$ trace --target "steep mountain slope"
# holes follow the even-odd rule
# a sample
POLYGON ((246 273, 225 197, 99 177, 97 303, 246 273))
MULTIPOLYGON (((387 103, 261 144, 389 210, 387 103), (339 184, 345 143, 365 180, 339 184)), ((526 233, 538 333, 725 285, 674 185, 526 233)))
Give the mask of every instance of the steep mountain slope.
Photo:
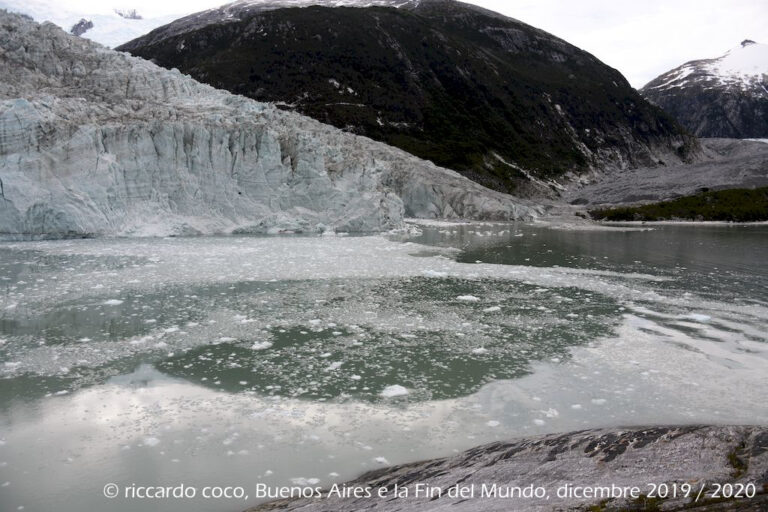
POLYGON ((668 112, 690 131, 702 137, 753 138, 768 137, 768 45, 746 40, 719 58, 693 61, 684 64, 656 78, 640 90, 644 96, 668 112))
POLYGON ((147 33, 151 30, 171 22, 180 16, 166 16, 151 18, 144 18, 134 10, 115 10, 106 8, 98 11, 83 10, 63 5, 63 2, 52 0, 0 0, 0 9, 5 9, 11 12, 26 14, 41 23, 47 21, 52 22, 68 32, 97 42, 109 47, 114 47, 147 33))
POLYGON ((530 218, 538 211, 508 196, 482 187, 458 175, 383 144, 349 134, 306 117, 209 87, 185 76, 63 32, 53 24, 39 25, 26 18, 0 10, 0 234, 67 236, 238 232, 313 231, 378 231, 402 226, 403 216, 510 220, 530 218))
POLYGON ((551 35, 520 22, 474 6, 449 0, 398 0, 331 2, 300 0, 301 9, 292 2, 248 0, 193 15, 156 30, 119 48, 169 68, 177 68, 208 84, 297 111, 346 130, 383 141, 461 173, 496 190, 523 192, 531 183, 548 190, 547 182, 568 172, 580 172, 607 165, 632 166, 686 158, 694 145, 671 118, 646 102, 619 73, 588 54, 551 35))

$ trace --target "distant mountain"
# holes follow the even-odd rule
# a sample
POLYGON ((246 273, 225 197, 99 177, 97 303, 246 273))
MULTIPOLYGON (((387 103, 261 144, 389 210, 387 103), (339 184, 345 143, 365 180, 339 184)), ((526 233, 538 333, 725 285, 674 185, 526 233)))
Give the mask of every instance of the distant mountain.
POLYGON ((153 29, 166 24, 179 17, 179 15, 166 16, 155 18, 144 18, 134 9, 114 9, 104 8, 98 11, 77 10, 66 6, 64 2, 60 2, 49 0, 0 0, 0 9, 5 9, 12 12, 28 15, 38 22, 50 21, 70 33, 87 38, 109 47, 114 47, 147 33, 153 29))
POLYGON ((768 45, 745 40, 738 46, 728 51, 721 57, 688 62, 656 78, 640 90, 643 95, 675 117, 683 126, 696 135, 703 137, 749 138, 768 137, 768 45))
POLYGON ((530 189, 552 193, 558 187, 551 180, 570 172, 579 173, 611 165, 620 167, 646 165, 688 157, 695 144, 672 118, 644 100, 619 73, 589 54, 546 32, 490 11, 451 0, 317 0, 271 1, 247 0, 192 15, 155 30, 118 48, 170 68, 175 68, 211 85, 299 112, 352 132, 394 145, 498 190, 524 194, 530 189))

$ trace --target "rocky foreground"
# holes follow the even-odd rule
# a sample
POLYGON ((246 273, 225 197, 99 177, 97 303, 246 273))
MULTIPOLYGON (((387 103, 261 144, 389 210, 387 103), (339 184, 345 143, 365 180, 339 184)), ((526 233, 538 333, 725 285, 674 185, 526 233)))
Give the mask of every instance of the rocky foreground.
POLYGON ((462 176, 370 139, 349 134, 305 117, 203 85, 175 70, 169 70, 68 34, 50 23, 40 25, 27 18, 0 10, 0 234, 53 236, 154 235, 333 230, 355 232, 382 231, 402 226, 404 216, 498 220, 531 219, 539 211, 536 207, 471 182, 462 176))
POLYGON ((529 510, 550 511, 559 510, 604 511, 633 510, 768 511, 768 428, 745 426, 685 426, 590 430, 487 444, 448 458, 407 464, 370 472, 344 486, 348 488, 370 488, 371 497, 328 497, 275 501, 255 507, 247 512, 283 510, 319 511, 442 511, 463 512, 529 510), (394 494, 394 485, 409 489, 409 496, 397 498, 394 494), (521 492, 524 496, 538 493, 540 497, 507 497, 509 492, 521 492), (378 498, 378 489, 386 487, 389 491, 385 497, 378 498), (423 484, 421 496, 415 496, 418 484, 423 484), (578 498, 591 491, 596 497, 578 498))

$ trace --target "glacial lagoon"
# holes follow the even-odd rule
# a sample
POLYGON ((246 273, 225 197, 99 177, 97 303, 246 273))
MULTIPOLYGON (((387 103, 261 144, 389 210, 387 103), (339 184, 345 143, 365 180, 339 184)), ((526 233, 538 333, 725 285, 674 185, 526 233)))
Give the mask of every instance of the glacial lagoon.
POLYGON ((676 423, 766 424, 768 416, 768 226, 657 225, 565 230, 524 224, 434 224, 387 236, 307 236, 98 239, 0 243, 0 510, 115 510, 239 512, 256 503, 256 484, 328 486, 382 466, 450 454, 488 441, 594 427, 676 423), (121 492, 130 485, 242 486, 248 499, 125 499, 121 492), (119 487, 122 495, 110 500, 102 493, 109 482, 119 487))

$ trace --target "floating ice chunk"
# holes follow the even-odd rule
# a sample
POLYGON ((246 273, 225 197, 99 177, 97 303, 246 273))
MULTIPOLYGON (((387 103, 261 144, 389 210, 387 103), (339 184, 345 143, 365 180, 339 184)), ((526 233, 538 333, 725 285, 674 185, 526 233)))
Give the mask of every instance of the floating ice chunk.
POLYGON ((552 408, 549 409, 545 411, 540 411, 548 418, 552 418, 559 417, 559 413, 556 409, 552 408))
POLYGON ((352 380, 353 380, 357 381, 362 379, 363 378, 359 375, 353 375, 349 378, 352 380))
POLYGON ((603 405, 608 402, 606 401, 608 400, 600 398, 598 399, 592 399, 591 402, 596 405, 603 405))
POLYGON ((320 324, 321 322, 321 320, 319 319, 311 319, 313 320, 309 320, 309 324, 315 326, 320 324))
POLYGON ((273 346, 273 343, 269 341, 264 341, 260 342, 256 342, 251 346, 251 350, 265 350, 273 346))
POLYGON ((327 367, 325 371, 333 371, 337 370, 342 366, 343 362, 339 361, 336 361, 327 367))
POLYGON ((575 410, 579 410, 582 409, 582 405, 580 404, 573 404, 572 403, 571 408, 575 410))
POLYGON ((432 277, 439 278, 445 277, 449 274, 446 272, 437 271, 429 269, 422 272, 424 276, 428 277, 432 277))
POLYGON ((475 296, 471 295, 462 295, 455 298, 460 301, 471 302, 479 302, 481 299, 475 296))
POLYGON ((679 318, 685 319, 689 319, 697 322, 706 323, 710 321, 711 321, 711 316, 708 315, 692 313, 693 314, 684 315, 679 318))
POLYGON ((104 305, 113 306, 121 305, 124 301, 123 300, 115 299, 111 299, 109 300, 108 300, 103 303, 104 305))
POLYGON ((179 331, 180 330, 179 327, 175 326, 174 326, 164 329, 164 332, 167 333, 174 333, 179 331))
POLYGON ((486 423, 486 425, 489 427, 498 427, 500 424, 500 422, 495 420, 491 420, 486 423))
POLYGON ((535 419, 534 418, 533 423, 538 426, 541 426, 545 425, 546 422, 544 420, 540 419, 535 419))
POLYGON ((480 355, 488 353, 488 349, 487 349, 483 347, 479 347, 474 349, 473 348, 472 353, 475 354, 480 355))
POLYGON ((159 443, 160 445, 160 441, 158 438, 154 437, 148 437, 144 438, 143 443, 146 446, 153 447, 158 445, 159 443))
POLYGON ((501 307, 499 306, 493 306, 483 309, 483 312, 489 313, 493 312, 497 312, 501 310, 501 307))
POLYGON ((379 395, 385 398, 390 398, 408 395, 409 393, 408 389, 400 385, 390 385, 385 388, 379 395))
POLYGON ((136 339, 130 341, 129 344, 134 345, 138 345, 146 343, 148 341, 153 339, 152 336, 146 336, 136 339))
POLYGON ((5 368, 11 369, 15 369, 21 366, 21 362, 15 361, 10 361, 4 363, 5 368))
POLYGON ((380 464, 386 465, 390 465, 389 461, 384 457, 382 456, 374 458, 374 461, 380 464))
POLYGON ((235 341, 237 339, 230 337, 222 337, 218 338, 219 343, 220 342, 226 343, 235 341))

